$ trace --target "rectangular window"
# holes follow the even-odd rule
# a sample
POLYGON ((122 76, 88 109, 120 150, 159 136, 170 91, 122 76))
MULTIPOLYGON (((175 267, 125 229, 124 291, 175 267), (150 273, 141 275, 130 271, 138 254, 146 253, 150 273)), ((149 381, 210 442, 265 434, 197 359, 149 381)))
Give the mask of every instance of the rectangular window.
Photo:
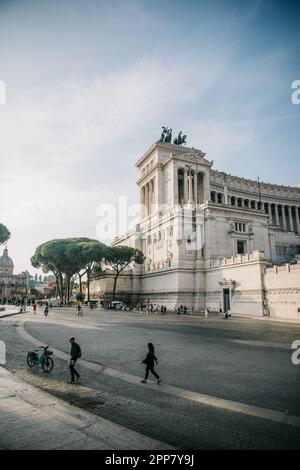
POLYGON ((243 254, 241 255, 245 254, 245 241, 239 241, 238 239, 237 244, 237 254, 243 254))

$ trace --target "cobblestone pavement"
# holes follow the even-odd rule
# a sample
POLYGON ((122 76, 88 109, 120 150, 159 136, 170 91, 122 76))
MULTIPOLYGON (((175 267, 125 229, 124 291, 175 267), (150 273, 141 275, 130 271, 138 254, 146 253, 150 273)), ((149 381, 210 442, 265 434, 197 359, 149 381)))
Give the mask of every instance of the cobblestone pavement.
MULTIPOLYGON (((149 341, 154 341, 159 359, 159 371, 165 383, 211 395, 281 411, 300 416, 299 391, 299 380, 300 366, 292 366, 290 345, 294 339, 300 338, 300 325, 234 319, 227 321, 217 319, 205 320, 198 318, 167 316, 157 317, 134 313, 128 314, 113 312, 84 312, 83 318, 77 318, 71 310, 60 309, 51 312, 48 318, 30 314, 22 315, 27 331, 33 336, 67 353, 69 349, 66 340, 72 333, 83 347, 84 359, 137 375, 143 375, 143 369, 140 362, 145 353, 145 347, 149 341)), ((214 408, 163 393, 158 387, 158 391, 102 374, 97 374, 81 366, 82 385, 71 386, 65 383, 69 376, 65 361, 55 357, 55 369, 48 375, 26 368, 26 352, 33 347, 18 334, 18 320, 7 319, 0 322, 0 338, 7 342, 7 368, 23 379, 48 391, 54 395, 112 421, 178 448, 235 449, 257 449, 300 448, 300 428, 214 408)))
POLYGON ((69 449, 98 450, 131 450, 136 449, 159 450, 171 449, 165 444, 149 438, 87 411, 72 405, 50 394, 31 385, 0 366, 0 421, 1 425, 0 438, 0 450, 65 450, 69 449))

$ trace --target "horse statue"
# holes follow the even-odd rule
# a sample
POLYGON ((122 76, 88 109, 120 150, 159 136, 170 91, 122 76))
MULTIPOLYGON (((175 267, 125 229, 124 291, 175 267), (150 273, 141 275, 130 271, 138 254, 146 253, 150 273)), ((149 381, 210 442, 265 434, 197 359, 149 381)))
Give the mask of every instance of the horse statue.
POLYGON ((159 142, 164 142, 171 143, 172 137, 172 129, 168 129, 167 127, 163 126, 162 125, 163 132, 162 130, 161 136, 159 142))
POLYGON ((178 138, 175 138, 173 142, 175 145, 179 145, 186 144, 186 141, 187 135, 183 135, 182 137, 182 131, 180 131, 177 137, 178 138))
POLYGON ((159 142, 164 142, 165 140, 166 135, 168 131, 168 128, 164 126, 162 126, 163 132, 162 131, 161 136, 159 142))
POLYGON ((170 143, 171 143, 172 139, 172 129, 171 129, 167 130, 167 132, 165 138, 165 142, 170 143))

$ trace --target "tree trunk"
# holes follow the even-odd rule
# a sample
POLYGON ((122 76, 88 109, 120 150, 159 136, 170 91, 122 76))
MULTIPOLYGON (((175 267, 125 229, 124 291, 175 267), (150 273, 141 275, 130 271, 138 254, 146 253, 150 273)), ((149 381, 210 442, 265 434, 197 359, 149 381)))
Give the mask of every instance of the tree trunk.
POLYGON ((66 275, 66 300, 68 304, 70 301, 70 287, 71 279, 69 275, 66 275))
POLYGON ((67 276, 66 276, 64 281, 65 295, 65 304, 69 303, 68 302, 68 285, 67 276))
POLYGON ((87 272, 87 300, 89 304, 90 301, 90 269, 88 269, 87 272))
POLYGON ((64 293, 63 278, 62 274, 59 275, 60 283, 60 288, 61 300, 61 304, 65 303, 64 302, 64 293))
POLYGON ((56 299, 59 295, 60 298, 60 293, 59 282, 59 278, 56 274, 55 276, 56 282, 56 299))
POLYGON ((113 296, 112 300, 114 301, 115 300, 115 296, 117 281, 119 274, 120 273, 117 273, 114 279, 113 292, 113 296))

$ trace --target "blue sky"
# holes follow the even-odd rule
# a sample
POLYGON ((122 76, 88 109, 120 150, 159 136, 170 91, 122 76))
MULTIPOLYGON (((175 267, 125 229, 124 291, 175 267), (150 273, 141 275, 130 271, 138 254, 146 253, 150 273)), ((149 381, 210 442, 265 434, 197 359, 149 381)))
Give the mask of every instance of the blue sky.
POLYGON ((0 105, 0 218, 13 232, 8 248, 18 270, 30 267, 29 259, 38 244, 50 238, 81 235, 95 237, 97 222, 96 210, 100 203, 116 203, 119 195, 127 195, 130 203, 137 200, 135 160, 159 137, 162 124, 188 134, 188 144, 205 152, 216 168, 233 174, 291 186, 299 183, 300 106, 291 102, 291 83, 300 79, 300 3, 288 1, 148 1, 54 0, 36 1, 0 0, 0 79, 6 83, 6 105, 0 105))

